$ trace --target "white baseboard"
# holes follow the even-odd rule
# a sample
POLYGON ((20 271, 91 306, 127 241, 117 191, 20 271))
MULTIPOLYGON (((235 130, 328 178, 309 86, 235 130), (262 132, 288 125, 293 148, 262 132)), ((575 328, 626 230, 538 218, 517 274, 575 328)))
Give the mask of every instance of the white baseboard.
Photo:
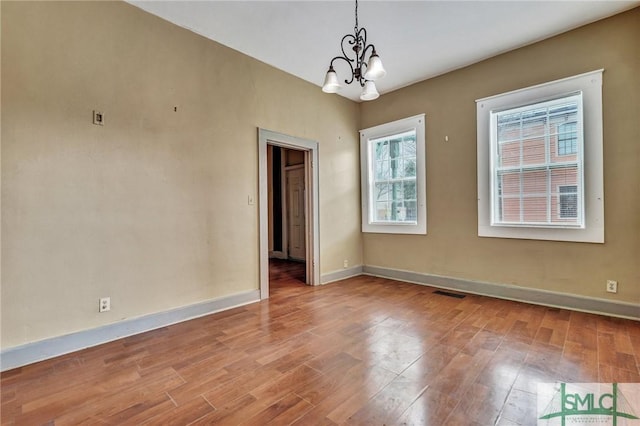
POLYGON ((364 266, 360 265, 349 268, 342 269, 324 274, 321 277, 321 284, 327 284, 336 281, 353 277, 358 276, 363 274, 363 267, 364 266))
MULTIPOLYGON (((14 347, 0 351, 0 371, 4 371, 133 335, 240 306, 260 301, 260 290, 253 290, 248 292, 237 294, 141 317, 126 320, 96 328, 14 347)), ((364 274, 446 289, 516 301, 636 320, 640 320, 640 305, 510 285, 496 284, 373 266, 364 266, 360 265, 323 274, 320 282, 324 284, 364 274)))
POLYGON ((640 304, 635 304, 550 291, 504 284, 499 284, 462 279, 373 266, 364 266, 363 270, 364 274, 446 289, 510 300, 546 306, 636 320, 640 320, 640 304))
POLYGON ((145 316, 120 321, 116 323, 65 335, 51 338, 6 349, 0 350, 0 371, 4 371, 69 353, 115 340, 210 314, 255 302, 260 301, 260 290, 251 291, 223 297, 145 316))

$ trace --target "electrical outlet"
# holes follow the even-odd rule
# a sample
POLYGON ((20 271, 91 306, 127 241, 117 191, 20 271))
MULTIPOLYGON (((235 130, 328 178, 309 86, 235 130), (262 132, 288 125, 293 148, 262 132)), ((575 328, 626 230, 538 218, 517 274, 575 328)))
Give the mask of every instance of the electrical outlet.
POLYGON ((110 297, 99 298, 99 311, 100 313, 110 311, 111 306, 110 303, 110 297))
POLYGON ((617 285, 618 285, 617 281, 613 280, 607 280, 606 287, 606 291, 612 293, 617 293, 617 285))
POLYGON ((346 258, 343 262, 343 266, 344 268, 348 268, 348 266, 349 264, 347 259, 346 258))

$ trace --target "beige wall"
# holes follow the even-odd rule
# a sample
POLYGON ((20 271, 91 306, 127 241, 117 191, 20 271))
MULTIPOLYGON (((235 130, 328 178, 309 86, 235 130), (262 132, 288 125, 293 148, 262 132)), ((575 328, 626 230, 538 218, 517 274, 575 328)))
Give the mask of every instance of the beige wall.
POLYGON ((473 280, 502 283, 635 303, 640 302, 640 7, 628 12, 409 87, 383 96, 376 102, 361 104, 362 128, 426 112, 428 236, 364 234, 365 264, 473 280), (604 132, 605 244, 594 244, 482 238, 477 237, 476 118, 476 99, 593 70, 604 68, 604 132), (605 293, 606 279, 619 280, 618 295, 605 293))
POLYGON ((320 145, 320 224, 321 274, 341 270, 343 258, 351 265, 367 264, 468 279, 510 284, 638 303, 640 299, 640 46, 640 8, 571 32, 398 91, 359 106, 340 97, 322 94, 317 87, 120 2, 2 2, 2 230, 1 348, 5 348, 258 288, 258 205, 247 205, 247 195, 257 196, 257 127, 319 141, 320 145), (606 239, 605 245, 477 238, 475 99, 599 68, 604 68, 606 239), (428 236, 360 234, 358 129, 424 112, 427 117, 428 236), (97 314, 97 299, 112 296, 112 312, 97 314), (92 109, 104 111, 106 126, 90 124, 92 109), (618 295, 603 292, 607 278, 619 280, 618 295))
POLYGON ((2 349, 13 346, 258 288, 258 205, 248 205, 247 196, 258 196, 257 127, 319 141, 321 274, 340 269, 346 257, 352 265, 362 264, 362 238, 359 227, 358 105, 341 97, 323 94, 319 88, 121 2, 2 2, 2 349), (97 314, 98 297, 111 296, 112 312, 97 314), (105 114, 105 127, 91 124, 94 108, 105 114))

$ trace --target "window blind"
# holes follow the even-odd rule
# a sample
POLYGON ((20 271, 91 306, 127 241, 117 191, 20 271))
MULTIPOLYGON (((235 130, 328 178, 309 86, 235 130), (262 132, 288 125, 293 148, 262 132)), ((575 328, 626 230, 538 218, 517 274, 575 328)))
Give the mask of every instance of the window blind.
POLYGON ((491 113, 492 132, 491 137, 492 159, 492 225, 564 227, 582 226, 584 222, 583 177, 582 94, 578 93, 559 98, 491 113))

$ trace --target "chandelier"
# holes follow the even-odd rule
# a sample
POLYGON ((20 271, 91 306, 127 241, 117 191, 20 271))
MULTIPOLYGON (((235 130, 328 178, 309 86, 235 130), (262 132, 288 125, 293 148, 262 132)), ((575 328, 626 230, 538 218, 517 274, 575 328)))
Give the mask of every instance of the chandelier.
POLYGON ((336 93, 341 87, 339 83, 338 78, 333 66, 336 60, 343 60, 348 64, 351 70, 351 78, 344 80, 346 84, 350 84, 356 80, 363 89, 359 98, 364 101, 373 100, 379 97, 374 81, 386 76, 386 72, 378 55, 373 44, 367 44, 367 33, 365 28, 358 28, 358 0, 355 1, 355 21, 354 34, 348 34, 343 37, 341 43, 342 55, 334 57, 330 62, 330 66, 327 72, 322 89, 326 93, 336 93), (350 50, 354 51, 351 57, 347 52, 350 50), (367 55, 370 55, 368 61, 366 59, 367 55))

